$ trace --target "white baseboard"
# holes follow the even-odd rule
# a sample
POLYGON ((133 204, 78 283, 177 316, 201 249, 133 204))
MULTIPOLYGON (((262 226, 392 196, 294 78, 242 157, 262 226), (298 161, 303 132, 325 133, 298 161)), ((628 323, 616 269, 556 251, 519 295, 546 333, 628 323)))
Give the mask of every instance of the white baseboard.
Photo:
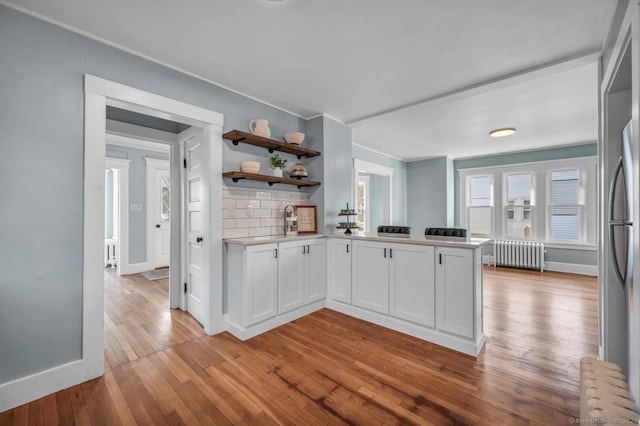
POLYGON ((8 410, 78 384, 95 377, 85 377, 85 362, 82 360, 78 360, 40 372, 6 383, 0 384, 0 413, 8 410))
POLYGON ((119 266, 119 275, 137 274, 138 273, 149 271, 154 269, 147 261, 142 263, 128 264, 123 264, 119 266))
POLYGON ((598 265, 589 265, 568 263, 558 262, 552 262, 546 261, 544 269, 550 271, 562 272, 594 276, 598 276, 598 265))

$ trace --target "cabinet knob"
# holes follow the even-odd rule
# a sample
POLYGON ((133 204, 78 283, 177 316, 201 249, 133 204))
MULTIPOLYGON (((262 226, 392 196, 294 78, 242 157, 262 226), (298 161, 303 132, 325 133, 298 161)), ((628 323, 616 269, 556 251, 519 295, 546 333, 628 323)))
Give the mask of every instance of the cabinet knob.
POLYGON ((199 243, 203 241, 203 237, 200 236, 196 238, 196 242, 197 242, 199 243))

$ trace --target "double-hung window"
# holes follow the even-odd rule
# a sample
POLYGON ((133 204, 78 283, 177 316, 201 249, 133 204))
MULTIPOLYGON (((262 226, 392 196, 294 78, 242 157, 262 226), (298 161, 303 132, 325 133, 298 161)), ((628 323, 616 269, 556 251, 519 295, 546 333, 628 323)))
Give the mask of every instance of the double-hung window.
POLYGON ((493 197, 492 193, 493 187, 493 181, 492 176, 476 176, 469 177, 467 190, 468 198, 467 202, 468 210, 468 225, 470 235, 476 237, 491 237, 493 233, 492 231, 493 215, 493 197))
POLYGON ((582 230, 583 228, 583 216, 584 204, 582 176, 582 171, 578 168, 567 170, 553 170, 548 172, 549 190, 547 209, 548 227, 547 234, 547 239, 551 241, 562 242, 582 242, 584 238, 582 230))
POLYGON ((530 172, 524 173, 511 173, 505 175, 505 181, 506 187, 505 196, 505 231, 504 233, 507 238, 522 239, 531 239, 533 234, 532 207, 534 174, 530 172))

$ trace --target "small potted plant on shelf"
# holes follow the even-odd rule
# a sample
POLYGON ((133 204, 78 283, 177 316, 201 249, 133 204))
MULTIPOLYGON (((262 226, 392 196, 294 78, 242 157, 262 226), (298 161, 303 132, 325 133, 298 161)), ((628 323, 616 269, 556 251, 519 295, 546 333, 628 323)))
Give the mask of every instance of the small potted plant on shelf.
POLYGON ((286 159, 281 158, 278 153, 277 153, 268 158, 271 165, 273 168, 273 175, 277 177, 282 177, 283 175, 283 170, 285 167, 288 160, 286 159))

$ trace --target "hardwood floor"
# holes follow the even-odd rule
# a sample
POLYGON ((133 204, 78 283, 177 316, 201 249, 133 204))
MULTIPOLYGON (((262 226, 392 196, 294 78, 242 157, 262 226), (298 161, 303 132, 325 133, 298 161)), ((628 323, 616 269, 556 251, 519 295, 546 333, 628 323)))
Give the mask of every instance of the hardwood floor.
POLYGON ((150 282, 138 276, 131 278, 116 277, 107 271, 105 291, 106 375, 0 414, 0 424, 89 424, 104 425, 131 424, 435 424, 566 424, 578 415, 579 359, 586 354, 597 355, 597 282, 595 278, 557 273, 484 268, 484 314, 487 343, 477 359, 325 309, 242 343, 227 333, 209 338, 191 317, 179 311, 167 310, 167 280, 150 282))

